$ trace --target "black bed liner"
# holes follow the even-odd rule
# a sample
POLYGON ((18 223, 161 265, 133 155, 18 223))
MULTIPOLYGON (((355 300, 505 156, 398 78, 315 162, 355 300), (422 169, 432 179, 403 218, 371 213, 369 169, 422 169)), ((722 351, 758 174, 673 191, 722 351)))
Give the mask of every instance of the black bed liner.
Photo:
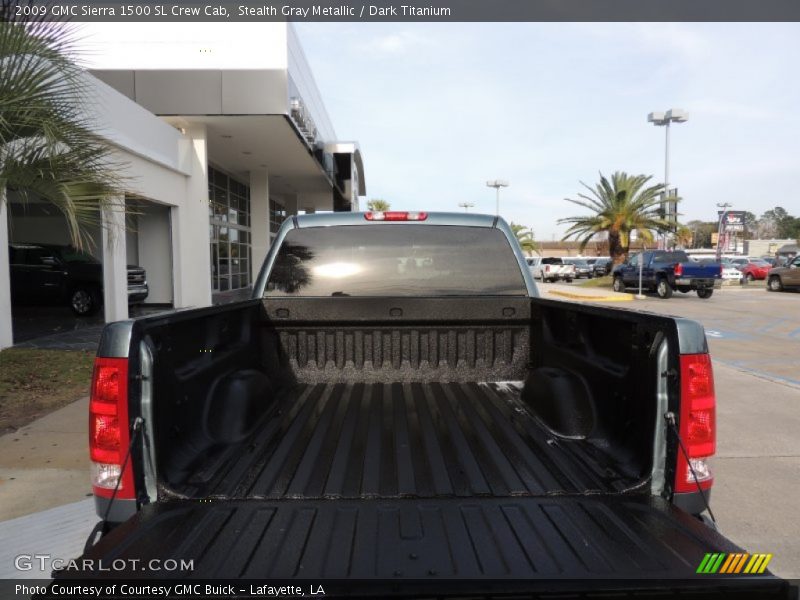
MULTIPOLYGON (((194 559, 194 570, 166 575, 210 579, 250 578, 267 579, 435 579, 462 578, 503 579, 698 579, 694 572, 707 552, 735 552, 739 549, 708 527, 659 498, 606 496, 598 497, 357 500, 312 500, 174 501, 145 506, 137 516, 114 530, 83 556, 109 564, 116 559, 194 559)), ((113 573, 121 577, 144 577, 134 571, 113 573)))
POLYGON ((558 494, 618 493, 643 487, 647 479, 624 473, 615 460, 590 441, 566 439, 552 435, 529 413, 521 399, 518 383, 441 383, 343 384, 301 384, 283 394, 273 409, 259 425, 253 438, 204 464, 184 485, 172 485, 168 492, 194 498, 246 499, 394 498, 407 497, 538 496, 558 494))

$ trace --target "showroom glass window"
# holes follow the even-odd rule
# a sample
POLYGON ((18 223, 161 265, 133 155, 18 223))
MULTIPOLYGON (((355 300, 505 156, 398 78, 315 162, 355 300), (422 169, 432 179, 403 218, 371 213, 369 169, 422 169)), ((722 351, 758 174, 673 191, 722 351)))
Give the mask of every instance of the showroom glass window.
POLYGON ((209 224, 211 264, 211 283, 213 291, 221 292, 249 287, 251 283, 250 272, 251 249, 250 194, 249 186, 216 169, 209 167, 209 224))
POLYGON ((286 211, 283 205, 270 198, 269 202, 270 234, 276 234, 286 217, 286 211))

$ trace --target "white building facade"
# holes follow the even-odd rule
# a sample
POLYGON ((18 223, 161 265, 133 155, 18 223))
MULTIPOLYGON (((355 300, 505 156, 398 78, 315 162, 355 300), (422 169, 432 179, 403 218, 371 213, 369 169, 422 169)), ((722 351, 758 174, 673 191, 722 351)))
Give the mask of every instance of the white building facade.
MULTIPOLYGON (((98 243, 93 251, 103 262, 104 315, 107 322, 128 318, 126 264, 137 264, 146 270, 150 291, 147 302, 183 308, 246 297, 281 221, 299 212, 358 210, 360 197, 366 193, 363 163, 358 143, 338 141, 294 29, 286 23, 245 23, 147 24, 107 23, 84 25, 90 78, 95 90, 92 106, 87 107, 99 135, 111 144, 124 173, 129 193, 117 199, 118 210, 107 211, 94 236, 98 243)), ((63 218, 45 203, 15 204, 12 197, 0 215, 0 251, 0 348, 13 344, 9 283, 8 243, 69 243, 63 218)))

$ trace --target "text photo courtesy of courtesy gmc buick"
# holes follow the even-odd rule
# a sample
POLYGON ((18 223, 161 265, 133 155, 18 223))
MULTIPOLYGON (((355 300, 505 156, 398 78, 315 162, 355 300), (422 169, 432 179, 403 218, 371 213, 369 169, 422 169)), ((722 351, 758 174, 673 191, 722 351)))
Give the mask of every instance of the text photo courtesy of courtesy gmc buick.
MULTIPOLYGON (((705 554, 743 552, 714 528, 709 517, 713 476, 708 463, 716 451, 716 401, 712 367, 702 325, 686 319, 540 298, 519 245, 503 219, 479 214, 377 212, 306 215, 287 218, 268 254, 250 300, 107 324, 96 359, 90 406, 90 450, 97 515, 107 522, 90 539, 83 557, 108 563, 117 558, 194 560, 193 571, 164 573, 165 577, 349 581, 372 585, 372 598, 400 592, 406 580, 420 594, 446 596, 478 592, 550 590, 556 580, 565 594, 606 586, 628 593, 702 590, 706 597, 783 597, 786 583, 766 572, 756 577, 696 576, 705 554)), ((148 577, 132 569, 120 573, 59 571, 56 577, 148 577)))

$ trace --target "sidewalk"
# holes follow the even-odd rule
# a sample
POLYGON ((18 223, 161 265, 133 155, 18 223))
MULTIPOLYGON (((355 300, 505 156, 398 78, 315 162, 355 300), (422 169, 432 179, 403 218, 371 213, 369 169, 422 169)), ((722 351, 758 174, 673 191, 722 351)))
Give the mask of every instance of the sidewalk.
POLYGON ((0 538, 7 543, 0 545, 0 580, 11 579, 24 579, 49 580, 52 569, 52 559, 69 560, 81 555, 85 543, 94 526, 99 520, 95 513, 93 499, 84 499, 79 502, 75 502, 22 517, 0 522, 0 538))
POLYGON ((633 294, 627 293, 618 293, 609 288, 581 287, 575 284, 553 283, 544 283, 536 282, 542 298, 574 300, 579 301, 618 302, 627 302, 633 300, 633 294))
POLYGON ((800 390, 780 383, 772 383, 729 367, 716 360, 714 365, 717 405, 717 453, 712 462, 715 478, 711 502, 721 533, 750 552, 762 552, 775 554, 769 569, 781 577, 800 578, 800 522, 797 518, 797 499, 800 494, 800 438, 797 434, 800 424, 800 390))
POLYGON ((88 441, 88 397, 68 405, 14 432, 0 437, 0 522, 65 504, 80 501, 91 495, 89 476, 88 441))

